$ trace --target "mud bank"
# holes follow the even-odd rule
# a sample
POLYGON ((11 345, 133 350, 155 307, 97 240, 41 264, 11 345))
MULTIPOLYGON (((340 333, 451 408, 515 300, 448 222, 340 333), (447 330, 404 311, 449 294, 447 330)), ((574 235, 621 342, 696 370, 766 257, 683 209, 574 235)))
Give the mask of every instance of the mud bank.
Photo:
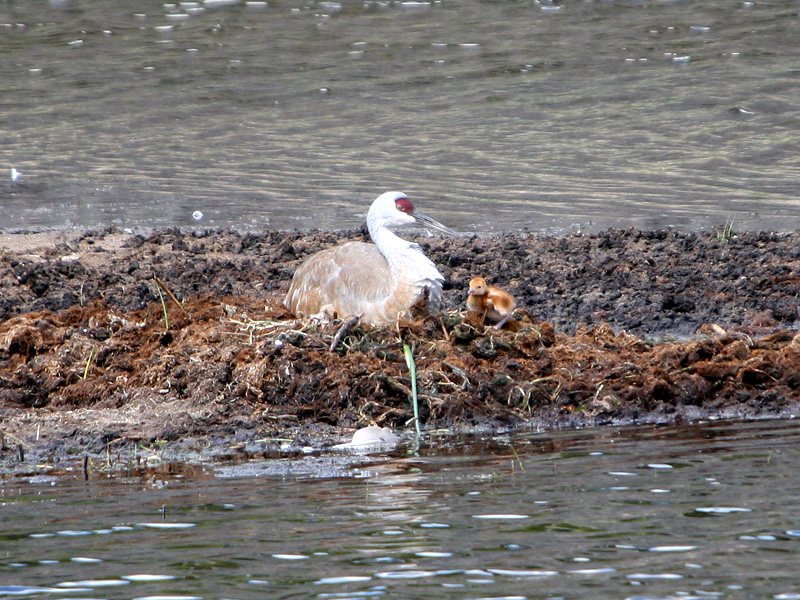
POLYGON ((342 322, 312 323, 294 320, 279 303, 295 268, 310 253, 348 239, 365 239, 365 232, 240 234, 232 232, 130 234, 111 229, 77 234, 15 234, 0 236, 0 467, 7 472, 47 468, 86 455, 93 470, 115 469, 126 460, 176 456, 195 458, 268 455, 307 445, 321 447, 342 441, 352 429, 372 423, 403 430, 411 417, 411 384, 402 345, 414 349, 422 422, 427 430, 484 431, 642 423, 672 423, 695 419, 792 416, 800 412, 800 234, 744 233, 726 240, 714 235, 629 230, 559 237, 509 235, 450 239, 417 239, 447 278, 444 313, 389 328, 354 327, 330 350, 342 322), (508 329, 499 332, 469 318, 463 309, 469 279, 477 274, 515 294, 519 307, 508 329))

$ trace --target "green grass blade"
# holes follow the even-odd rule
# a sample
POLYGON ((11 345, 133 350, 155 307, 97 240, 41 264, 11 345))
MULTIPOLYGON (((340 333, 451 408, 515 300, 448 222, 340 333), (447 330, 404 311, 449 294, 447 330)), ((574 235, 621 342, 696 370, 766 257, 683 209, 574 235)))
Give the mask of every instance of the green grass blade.
POLYGON ((407 344, 404 344, 403 349, 406 363, 408 367, 411 379, 412 393, 412 403, 416 433, 418 438, 421 434, 421 428, 419 416, 418 399, 417 389, 416 368, 412 350, 407 344))

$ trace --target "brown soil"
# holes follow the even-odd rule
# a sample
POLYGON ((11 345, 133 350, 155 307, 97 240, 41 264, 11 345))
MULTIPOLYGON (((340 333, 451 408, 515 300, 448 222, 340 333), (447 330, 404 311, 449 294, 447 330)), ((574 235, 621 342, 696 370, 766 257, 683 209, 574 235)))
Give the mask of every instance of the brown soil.
POLYGON ((352 327, 332 352, 331 345, 342 324, 295 321, 279 303, 295 268, 308 254, 350 238, 364 238, 364 232, 239 234, 231 232, 188 233, 165 231, 142 237, 112 229, 78 234, 0 235, 0 462, 6 471, 41 463, 53 464, 76 455, 104 456, 109 462, 133 448, 177 448, 196 456, 266 453, 288 439, 293 447, 342 441, 347 430, 372 423, 403 429, 412 416, 410 379, 402 344, 411 346, 416 363, 422 423, 426 429, 484 430, 679 421, 720 417, 754 418, 796 415, 800 401, 800 300, 800 234, 745 233, 721 242, 716 235, 626 230, 559 237, 524 235, 418 240, 447 278, 444 313, 389 328, 352 327), (519 308, 506 330, 486 328, 463 311, 468 281, 477 274, 515 295, 519 308))

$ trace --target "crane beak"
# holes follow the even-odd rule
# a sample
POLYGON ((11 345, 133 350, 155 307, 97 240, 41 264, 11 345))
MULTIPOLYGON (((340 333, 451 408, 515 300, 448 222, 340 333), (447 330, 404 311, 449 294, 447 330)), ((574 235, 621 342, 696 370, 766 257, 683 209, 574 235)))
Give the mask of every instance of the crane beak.
POLYGON ((457 237, 462 235, 455 231, 422 213, 419 211, 415 210, 412 215, 418 223, 426 227, 451 236, 457 237))

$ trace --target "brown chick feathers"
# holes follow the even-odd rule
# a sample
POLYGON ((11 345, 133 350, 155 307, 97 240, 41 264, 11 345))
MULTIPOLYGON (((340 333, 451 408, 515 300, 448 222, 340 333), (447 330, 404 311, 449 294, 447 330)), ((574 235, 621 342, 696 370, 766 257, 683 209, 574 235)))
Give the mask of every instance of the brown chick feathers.
POLYGON ((492 286, 488 286, 486 280, 480 276, 470 280, 467 302, 467 311, 481 313, 482 318, 494 323, 494 328, 498 329, 502 328, 511 316, 516 305, 515 299, 505 291, 492 286))

